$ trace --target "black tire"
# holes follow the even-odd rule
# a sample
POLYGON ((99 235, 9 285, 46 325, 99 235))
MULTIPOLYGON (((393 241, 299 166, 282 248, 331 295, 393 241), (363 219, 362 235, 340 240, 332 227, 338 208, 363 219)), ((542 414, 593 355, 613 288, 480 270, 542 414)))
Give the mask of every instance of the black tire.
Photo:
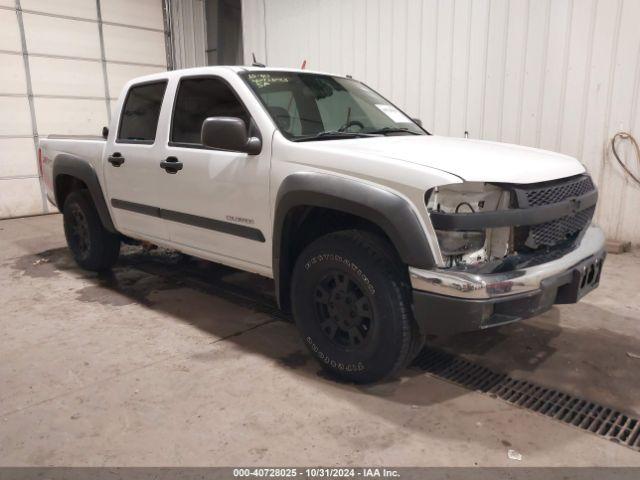
POLYGON ((370 383, 384 380, 394 376, 410 362, 421 340, 413 320, 410 290, 405 267, 400 263, 391 244, 376 234, 355 230, 347 230, 329 234, 318 239, 305 248, 296 261, 292 278, 291 301, 295 321, 305 343, 322 367, 341 378, 356 383, 370 383))
POLYGON ((115 264, 118 258, 120 249, 120 237, 106 230, 103 225, 87 190, 79 190, 69 194, 64 203, 63 212, 64 230, 68 246, 77 264, 84 269, 92 271, 101 271, 109 269, 115 264))

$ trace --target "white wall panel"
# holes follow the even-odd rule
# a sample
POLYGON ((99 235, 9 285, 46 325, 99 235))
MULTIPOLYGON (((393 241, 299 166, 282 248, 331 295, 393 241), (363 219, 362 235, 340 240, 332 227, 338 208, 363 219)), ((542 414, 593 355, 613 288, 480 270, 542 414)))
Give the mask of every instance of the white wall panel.
MULTIPOLYGON (((469 130, 471 136, 496 141, 500 140, 502 128, 502 116, 505 94, 507 55, 509 27, 509 18, 510 4, 509 0, 492 0, 489 6, 488 20, 489 24, 488 29, 487 48, 485 61, 486 65, 486 73, 483 97, 484 113, 481 119, 481 127, 479 131, 469 130)), ((433 94, 437 93, 434 89, 433 94)))
POLYGON ((18 52, 22 52, 20 34, 16 17, 16 11, 10 10, 0 9, 0 24, 3 28, 0 28, 0 50, 18 52))
POLYGON ((102 66, 98 61, 89 61, 40 57, 30 57, 31 81, 34 95, 86 96, 93 97, 104 97, 104 88, 102 66))
POLYGON ((162 0, 137 0, 134 2, 130 0, 101 0, 101 5, 102 21, 109 22, 119 23, 163 30, 162 0))
POLYGON ((97 15, 96 2, 91 0, 21 0, 21 6, 23 10, 29 10, 46 13, 84 18, 95 20, 97 19, 97 15))
POLYGON ((29 105, 26 97, 0 97, 0 112, 4 112, 0 117, 0 135, 32 135, 32 127, 29 112, 29 105))
MULTIPOLYGON (((614 132, 627 129, 640 140, 640 0, 334 0, 298 2, 294 0, 242 1, 245 61, 251 64, 251 52, 270 66, 298 67, 305 58, 308 68, 356 76, 413 115, 421 117, 425 126, 436 134, 462 136, 467 129, 471 137, 515 143, 554 150, 578 157, 588 167, 600 189, 600 201, 596 219, 611 238, 640 242, 640 191, 611 160, 609 141, 614 132)), ((634 162, 631 148, 620 147, 629 164, 634 162)))
MULTIPOLYGON (((38 174, 36 161, 34 155, 34 145, 33 138, 0 138, 0 178, 27 176, 33 176, 38 174), (28 159, 32 161, 24 161, 28 159)), ((0 185, 6 185, 1 182, 0 185)))
POLYGON ((2 72, 0 75, 0 93, 9 94, 27 94, 25 71, 23 59, 23 55, 11 54, 0 54, 0 65, 2 65, 2 72))
POLYGON ((21 0, 22 12, 16 11, 16 0, 0 0, 0 50, 16 54, 0 53, 0 132, 0 218, 49 212, 55 210, 44 199, 38 177, 33 135, 45 136, 49 134, 99 134, 108 117, 107 105, 113 111, 120 88, 130 78, 164 69, 166 59, 162 0, 125 1, 121 0, 21 0), (110 64, 102 53, 100 31, 102 25, 104 29, 106 57, 111 60, 128 64, 110 64), (102 20, 129 27, 101 24, 102 20), (21 32, 27 47, 23 52, 21 32), (27 66, 30 73, 30 84, 26 79, 27 66), (157 63, 153 68, 139 64, 157 63), (23 20, 21 29, 18 19, 21 15, 23 20), (98 15, 98 2, 101 7, 98 15))
POLYGON ((105 48, 105 56, 108 61, 119 61, 166 66, 166 56, 164 40, 164 34, 160 32, 109 25, 104 25, 103 28, 105 48))
POLYGON ((485 97, 487 70, 487 53, 489 37, 489 30, 490 0, 476 0, 471 2, 471 7, 469 29, 469 60, 467 68, 467 80, 465 86, 465 99, 462 103, 465 107, 462 125, 463 131, 477 132, 478 137, 482 135, 485 104, 485 97))
MULTIPOLYGON (((419 54, 414 60, 420 65, 419 76, 415 81, 419 85, 418 94, 418 112, 414 115, 421 118, 425 127, 430 131, 435 129, 435 114, 437 66, 438 30, 438 0, 426 0, 421 2, 422 10, 420 14, 422 24, 419 49, 419 54)), ((375 50, 368 57, 368 63, 366 67, 367 75, 371 75, 378 68, 375 59, 375 50)), ((375 38, 375 30, 369 35, 375 38)))
MULTIPOLYGON (((504 82, 502 92, 502 111, 497 113, 501 117, 498 121, 500 126, 499 135, 500 140, 511 143, 517 143, 519 131, 520 117, 522 110, 527 50, 529 0, 508 0, 509 14, 507 18, 508 26, 505 69, 504 74, 504 82)), ((473 137, 476 132, 470 132, 473 137)))
POLYGON ((102 127, 108 124, 105 100, 95 100, 60 98, 35 98, 34 102, 38 117, 38 129, 40 135, 58 134, 65 135, 98 135, 102 127))
POLYGON ((28 51, 32 54, 41 54, 69 56, 99 59, 101 55, 97 23, 73 20, 42 15, 25 13, 23 17, 28 51))
POLYGON ((569 63, 569 46, 571 30, 572 12, 572 2, 565 1, 561 2, 551 1, 550 6, 546 64, 543 77, 542 108, 542 114, 540 118, 540 147, 550 150, 560 150, 562 116, 564 101, 566 97, 566 92, 569 63))
MULTIPOLYGON (((249 66, 252 62, 252 54, 255 54, 256 58, 264 62, 266 59, 264 19, 264 6, 263 2, 254 0, 242 0, 242 24, 244 51, 244 62, 249 66)), ((309 40, 310 46, 316 43, 316 49, 310 49, 309 53, 315 53, 314 58, 317 58, 317 44, 315 41, 319 25, 319 21, 314 21, 309 24, 309 28, 315 33, 309 33, 309 40)), ((316 14, 317 9, 312 7, 308 12, 316 14)), ((171 11, 175 12, 175 8, 171 11)))
POLYGON ((19 179, 0 179, 0 218, 6 218, 17 217, 42 213, 42 201, 39 178, 21 178, 19 179))

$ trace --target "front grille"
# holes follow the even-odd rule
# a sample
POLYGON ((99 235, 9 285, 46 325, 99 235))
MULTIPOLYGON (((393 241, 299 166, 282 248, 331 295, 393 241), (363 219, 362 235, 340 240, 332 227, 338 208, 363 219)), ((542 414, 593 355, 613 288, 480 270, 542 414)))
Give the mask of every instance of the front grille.
POLYGON ((544 187, 528 189, 524 190, 524 195, 526 199, 526 205, 520 205, 523 207, 531 207, 547 205, 560 202, 572 197, 577 197, 585 194, 593 190, 594 186, 591 178, 587 175, 583 175, 567 182, 557 183, 544 187))
MULTIPOLYGON (((518 251, 523 247, 531 249, 537 249, 541 247, 553 247, 569 239, 574 238, 589 225, 595 211, 595 207, 590 207, 575 214, 563 217, 544 223, 528 227, 518 227, 523 230, 516 236, 522 240, 514 245, 518 251)), ((568 179, 515 188, 515 192, 519 208, 533 208, 553 204, 584 195, 596 189, 589 175, 581 175, 568 179)))
POLYGON ((528 241, 531 247, 548 246, 552 246, 557 244, 587 227, 590 222, 596 207, 591 207, 577 213, 576 215, 562 217, 555 220, 530 227, 528 241))

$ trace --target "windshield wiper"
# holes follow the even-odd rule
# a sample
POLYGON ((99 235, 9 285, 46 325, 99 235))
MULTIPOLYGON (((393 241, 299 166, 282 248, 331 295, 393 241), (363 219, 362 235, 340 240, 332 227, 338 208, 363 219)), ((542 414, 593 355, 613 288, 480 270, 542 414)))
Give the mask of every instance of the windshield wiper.
POLYGON ((367 132, 367 133, 376 134, 381 134, 385 135, 388 133, 408 133, 414 135, 421 135, 421 133, 416 132, 412 131, 405 127, 385 127, 380 129, 367 132))
POLYGON ((330 131, 323 131, 311 136, 300 137, 293 140, 297 142, 306 141, 324 140, 341 139, 357 138, 374 137, 379 135, 374 133, 352 132, 330 131))

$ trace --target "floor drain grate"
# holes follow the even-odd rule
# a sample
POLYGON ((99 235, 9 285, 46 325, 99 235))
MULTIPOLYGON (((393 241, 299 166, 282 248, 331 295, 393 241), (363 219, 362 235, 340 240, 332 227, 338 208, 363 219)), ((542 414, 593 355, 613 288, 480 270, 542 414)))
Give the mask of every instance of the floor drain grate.
POLYGON ((553 389, 540 386, 528 381, 515 379, 441 350, 425 348, 412 365, 438 377, 465 387, 485 393, 513 404, 533 411, 640 451, 640 420, 617 410, 553 389))

